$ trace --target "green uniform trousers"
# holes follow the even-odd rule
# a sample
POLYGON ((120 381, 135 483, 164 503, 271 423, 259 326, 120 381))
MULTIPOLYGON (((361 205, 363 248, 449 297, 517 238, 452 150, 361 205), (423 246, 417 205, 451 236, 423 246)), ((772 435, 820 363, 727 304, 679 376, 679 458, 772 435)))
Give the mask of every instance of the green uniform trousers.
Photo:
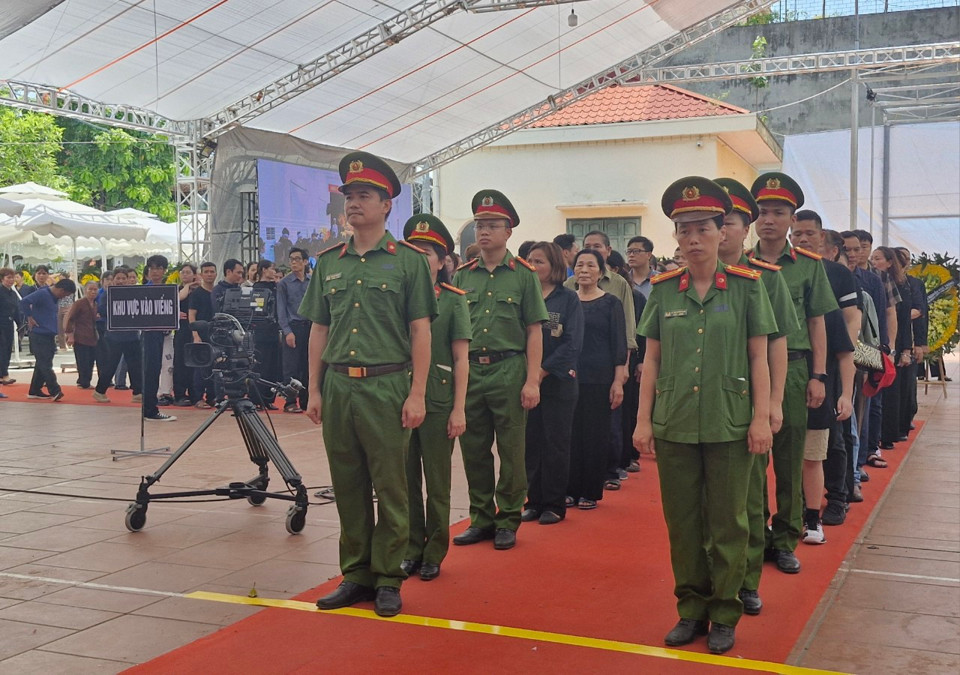
POLYGON ((402 406, 410 391, 410 374, 406 371, 362 379, 353 378, 327 369, 322 390, 323 437, 329 463, 341 528, 340 543, 340 566, 345 580, 369 587, 399 587, 406 576, 401 569, 409 533, 407 485, 405 467, 410 431, 401 427, 402 406), (375 523, 372 488, 377 491, 377 517, 375 523))
POLYGON ((766 453, 761 455, 753 455, 753 463, 750 469, 746 508, 748 521, 749 535, 746 559, 746 571, 743 583, 743 588, 754 591, 758 591, 764 559, 764 550, 766 545, 767 519, 765 504, 767 498, 766 485, 766 474, 770 456, 766 453))
POLYGON ((460 441, 469 494, 471 526, 486 529, 493 527, 517 531, 526 494, 527 484, 525 465, 525 432, 527 413, 521 406, 520 393, 526 377, 526 359, 522 356, 514 356, 494 364, 486 365, 471 363, 465 410, 467 428, 460 441), (495 474, 493 447, 495 435, 500 464, 499 479, 495 474))
MULTIPOLYGON (((802 519, 804 504, 802 489, 803 457, 807 422, 806 389, 809 378, 807 360, 799 359, 788 363, 783 402, 783 425, 780 431, 774 435, 772 454, 776 484, 776 497, 777 511, 771 518, 771 529, 766 532, 766 547, 793 552, 798 544, 802 529, 802 519)), ((765 514, 769 513, 768 500, 764 498, 765 514)))
POLYGON ((413 430, 407 457, 406 471, 409 501, 409 539, 405 555, 406 559, 436 564, 441 564, 449 548, 449 533, 451 478, 451 456, 455 440, 448 438, 447 425, 450 412, 441 412, 428 412, 421 426, 413 430), (422 487, 425 481, 427 496, 424 504, 422 487))
POLYGON ((678 613, 681 618, 710 621, 734 627, 742 616, 742 604, 738 596, 744 576, 748 531, 746 504, 749 477, 753 456, 748 452, 746 440, 720 443, 685 444, 656 438, 657 462, 664 516, 668 531, 678 613))

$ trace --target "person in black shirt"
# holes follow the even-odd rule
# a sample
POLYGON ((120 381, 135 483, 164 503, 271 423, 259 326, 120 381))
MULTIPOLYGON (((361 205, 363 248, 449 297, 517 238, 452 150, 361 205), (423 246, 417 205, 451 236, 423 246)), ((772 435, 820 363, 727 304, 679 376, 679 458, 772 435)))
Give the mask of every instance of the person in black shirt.
POLYGON ((227 289, 239 287, 244 278, 244 267, 242 262, 231 258, 226 261, 223 266, 223 272, 224 278, 215 286, 211 292, 211 299, 214 312, 221 312, 223 305, 223 297, 227 289))
MULTIPOLYGON (((276 307, 277 268, 271 260, 262 259, 258 263, 253 289, 267 289, 273 298, 273 302, 267 304, 273 310, 268 320, 256 325, 254 329, 254 341, 256 357, 259 364, 259 373, 263 379, 277 383, 281 378, 280 353, 280 332, 276 307)), ((270 387, 261 384, 258 388, 260 398, 254 402, 268 410, 276 410, 275 402, 276 392, 270 387)))
POLYGON ((627 376, 626 369, 627 349, 622 305, 617 297, 602 290, 598 285, 606 267, 602 256, 596 250, 584 249, 577 254, 574 264, 574 277, 578 286, 577 292, 584 315, 584 337, 577 370, 579 385, 577 407, 574 415, 570 467, 566 504, 585 510, 596 508, 598 502, 603 496, 603 482, 609 454, 611 426, 611 411, 619 407, 623 398, 623 385, 627 376))
MULTIPOLYGON (((193 326, 194 322, 212 320, 214 312, 212 298, 212 293, 217 272, 215 264, 211 262, 205 262, 200 265, 200 285, 191 292, 189 298, 188 319, 191 326, 193 343, 198 343, 202 342, 201 336, 193 326)), ((211 374, 211 368, 206 368, 194 368, 193 379, 194 384, 192 392, 196 399, 193 404, 199 408, 212 408, 216 399, 211 374)))
MULTIPOLYGON (((922 363, 928 351, 928 307, 926 290, 923 280, 906 274, 906 280, 911 289, 910 319, 913 347, 911 363, 904 367, 904 377, 901 383, 900 435, 898 440, 906 440, 913 425, 913 419, 918 410, 917 391, 917 372, 918 364, 922 363)), ((899 247, 894 250, 905 273, 911 267, 911 257, 907 248, 899 247)))
POLYGON ((199 398, 199 394, 195 394, 193 388, 193 369, 187 366, 185 360, 185 346, 192 341, 192 333, 189 323, 190 296, 200 285, 197 267, 191 263, 184 263, 181 267, 179 274, 180 287, 179 294, 179 323, 178 328, 174 335, 174 353, 173 376, 174 405, 181 407, 189 407, 195 404, 199 398))
POLYGON ((577 371, 583 336, 583 315, 578 294, 562 285, 568 276, 560 247, 550 242, 538 242, 530 248, 528 259, 536 268, 549 318, 543 325, 543 357, 540 373, 540 403, 527 414, 525 462, 528 482, 527 501, 520 520, 527 522, 537 520, 544 525, 557 523, 565 517, 566 509, 565 498, 569 476, 571 432, 578 392, 577 371))
MULTIPOLYGON (((0 268, 0 384, 13 384, 15 380, 9 377, 9 366, 15 333, 14 324, 19 318, 19 297, 14 288, 15 278, 15 271, 11 268, 0 268)), ((0 398, 6 398, 4 394, 0 394, 0 398)))

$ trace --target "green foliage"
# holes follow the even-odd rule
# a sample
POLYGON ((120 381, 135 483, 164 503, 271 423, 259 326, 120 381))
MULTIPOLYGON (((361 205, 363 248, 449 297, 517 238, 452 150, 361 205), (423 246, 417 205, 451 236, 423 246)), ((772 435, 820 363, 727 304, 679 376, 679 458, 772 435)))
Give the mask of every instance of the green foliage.
POLYGON ((49 115, 0 106, 0 185, 16 184, 31 181, 61 190, 68 187, 68 181, 60 174, 57 164, 57 154, 60 149, 62 130, 56 123, 55 119, 49 115))
POLYGON ((748 17, 738 25, 741 26, 748 26, 767 25, 778 21, 778 16, 768 10, 764 10, 748 17))
POLYGON ((176 205, 173 194, 176 176, 173 150, 163 137, 115 128, 105 129, 74 120, 60 119, 65 143, 60 158, 64 173, 70 178, 72 185, 70 192, 72 198, 104 210, 130 207, 150 212, 169 222, 176 219, 176 205))
MULTIPOLYGON (((761 36, 757 36, 753 42, 751 48, 751 60, 756 60, 765 58, 766 54, 767 41, 765 37, 761 36)), ((767 77, 759 76, 748 80, 757 90, 765 88, 770 85, 767 77)), ((760 70, 759 65, 749 67, 752 73, 760 70)))

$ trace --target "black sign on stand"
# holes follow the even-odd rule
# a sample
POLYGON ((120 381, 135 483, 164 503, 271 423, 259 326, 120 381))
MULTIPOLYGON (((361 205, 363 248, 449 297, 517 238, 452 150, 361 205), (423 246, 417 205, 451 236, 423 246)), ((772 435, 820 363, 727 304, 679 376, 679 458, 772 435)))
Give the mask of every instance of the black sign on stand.
MULTIPOLYGON (((111 286, 107 288, 107 327, 109 331, 167 331, 176 330, 179 326, 179 288, 175 285, 137 285, 133 286, 111 286)), ((143 404, 141 401, 140 442, 140 449, 131 451, 112 449, 111 454, 114 461, 122 457, 162 454, 169 453, 169 447, 147 450, 145 446, 143 411, 143 404)), ((143 370, 145 366, 144 343, 141 338, 140 342, 141 356, 141 382, 145 381, 143 370)))
POLYGON ((179 288, 175 285, 137 285, 133 286, 111 286, 107 288, 107 329, 113 331, 142 330, 176 330, 179 326, 179 288))

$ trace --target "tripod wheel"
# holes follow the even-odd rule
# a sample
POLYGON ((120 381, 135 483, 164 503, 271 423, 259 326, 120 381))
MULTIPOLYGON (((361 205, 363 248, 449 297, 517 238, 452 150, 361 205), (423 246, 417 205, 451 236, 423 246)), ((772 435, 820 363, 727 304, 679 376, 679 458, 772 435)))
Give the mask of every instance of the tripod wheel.
POLYGON ((286 529, 291 534, 298 534, 304 529, 305 523, 305 513, 306 509, 296 505, 292 505, 288 510, 286 520, 286 529))
POLYGON ((140 531, 144 527, 146 520, 146 505, 142 506, 136 503, 131 503, 126 510, 125 521, 125 525, 128 530, 132 532, 140 531))
POLYGON ((247 497, 248 503, 256 507, 260 506, 264 504, 267 498, 263 495, 252 495, 247 497))

